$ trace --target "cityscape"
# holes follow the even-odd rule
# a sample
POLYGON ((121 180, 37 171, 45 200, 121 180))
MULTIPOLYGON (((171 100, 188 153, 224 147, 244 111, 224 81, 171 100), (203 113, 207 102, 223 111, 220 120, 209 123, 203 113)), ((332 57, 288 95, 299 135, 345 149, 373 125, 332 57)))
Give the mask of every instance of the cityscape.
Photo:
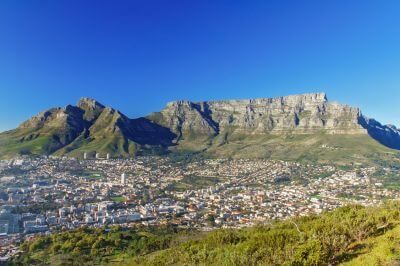
MULTIPOLYGON (((18 244, 40 235, 46 235, 82 227, 102 227, 106 225, 119 225, 123 227, 135 227, 139 225, 154 226, 169 224, 184 228, 196 228, 203 231, 208 231, 219 228, 242 228, 289 218, 316 214, 350 204, 378 205, 385 200, 399 198, 400 190, 388 188, 375 174, 378 168, 360 166, 346 167, 262 159, 199 159, 179 160, 166 156, 148 156, 131 159, 111 159, 109 153, 103 158, 98 154, 90 160, 85 153, 81 159, 49 156, 29 157, 1 161, 0 228, 1 260, 5 261, 19 253, 18 244)), ((389 167, 385 172, 392 172, 389 167)))
POLYGON ((0 266, 60 265, 65 266, 328 266, 400 266, 400 67, 400 0, 326 1, 242 1, 191 1, 29 0, 1 0, 0 8, 0 266))

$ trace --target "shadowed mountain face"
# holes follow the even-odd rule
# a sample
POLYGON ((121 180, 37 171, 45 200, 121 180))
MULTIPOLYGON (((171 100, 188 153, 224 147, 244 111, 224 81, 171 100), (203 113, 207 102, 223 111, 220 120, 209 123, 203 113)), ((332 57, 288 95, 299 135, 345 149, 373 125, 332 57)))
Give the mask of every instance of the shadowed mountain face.
POLYGON ((5 157, 20 154, 49 154, 75 156, 80 157, 84 153, 99 153, 104 156, 108 152, 113 156, 128 157, 138 154, 167 152, 205 152, 217 156, 289 158, 294 159, 306 157, 312 160, 328 157, 331 161, 352 154, 356 157, 363 153, 366 157, 374 153, 393 153, 393 149, 400 149, 400 131, 393 126, 385 126, 374 120, 365 117, 358 108, 348 106, 328 101, 324 92, 283 97, 246 100, 212 101, 204 102, 177 101, 168 104, 162 111, 151 114, 145 118, 130 119, 117 110, 103 105, 92 99, 82 98, 76 106, 67 106, 63 108, 54 108, 43 112, 23 123, 16 129, 0 134, 0 156, 5 157))
POLYGON ((341 135, 350 135, 367 134, 386 147, 400 150, 400 131, 393 126, 382 125, 378 122, 362 115, 361 111, 357 108, 328 101, 325 93, 314 93, 312 94, 295 95, 283 97, 248 100, 215 101, 203 102, 179 101, 170 103, 160 112, 151 114, 149 118, 170 129, 181 139, 186 139, 192 136, 207 138, 212 138, 219 135, 263 135, 270 134, 274 135, 289 134, 310 134, 322 132, 326 134, 341 135))
POLYGON ((47 111, 41 113, 22 123, 17 129, 2 133, 0 136, 0 150, 3 155, 26 154, 51 154, 60 155, 81 156, 85 152, 91 154, 98 153, 104 157, 108 152, 113 156, 118 156, 129 157, 146 150, 153 149, 164 149, 172 144, 175 135, 167 129, 145 118, 135 119, 130 119, 118 111, 112 108, 106 107, 94 100, 86 98, 82 98, 75 107, 69 105, 64 108, 53 108, 47 111))
POLYGON ((390 148, 400 150, 400 131, 395 126, 391 125, 382 125, 377 121, 373 119, 368 118, 364 116, 360 116, 359 122, 367 131, 370 136, 380 143, 390 148))

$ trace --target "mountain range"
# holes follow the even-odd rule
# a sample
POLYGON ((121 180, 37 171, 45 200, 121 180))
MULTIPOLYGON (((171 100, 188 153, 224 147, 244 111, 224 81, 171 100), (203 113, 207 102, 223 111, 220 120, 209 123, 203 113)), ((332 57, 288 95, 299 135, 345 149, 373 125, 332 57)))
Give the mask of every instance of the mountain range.
POLYGON ((81 157, 86 153, 93 157, 96 152, 104 157, 108 153, 113 157, 129 157, 146 154, 187 154, 198 153, 219 157, 255 157, 285 159, 300 159, 324 161, 339 161, 346 160, 365 161, 376 155, 396 155, 400 147, 400 132, 395 126, 382 124, 363 115, 359 108, 328 101, 326 93, 311 93, 284 97, 241 100, 205 101, 200 102, 182 101, 171 102, 161 111, 152 113, 145 117, 132 119, 115 109, 103 105, 95 100, 88 98, 81 98, 76 106, 68 105, 62 108, 53 108, 42 112, 24 122, 17 128, 0 134, 0 157, 5 158, 26 154, 51 155, 81 157))

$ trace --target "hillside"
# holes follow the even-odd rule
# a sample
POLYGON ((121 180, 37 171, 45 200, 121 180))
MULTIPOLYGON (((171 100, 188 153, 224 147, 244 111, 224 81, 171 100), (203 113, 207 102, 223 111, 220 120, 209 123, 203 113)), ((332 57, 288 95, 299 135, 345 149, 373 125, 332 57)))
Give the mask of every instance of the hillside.
POLYGON ((400 253, 400 206, 398 202, 389 202, 381 207, 348 206, 316 216, 303 217, 244 229, 220 229, 207 233, 180 230, 172 227, 162 228, 143 228, 124 230, 115 226, 109 230, 99 229, 80 229, 38 238, 31 242, 27 242, 22 245, 23 255, 14 261, 15 264, 30 264, 35 263, 73 265, 79 264, 90 265, 96 264, 127 265, 329 265, 398 265, 400 253))
POLYGON ((180 101, 169 103, 163 110, 151 114, 144 118, 130 119, 119 111, 88 98, 82 98, 75 107, 70 105, 63 108, 53 108, 43 112, 22 123, 18 128, 0 134, 0 157, 5 158, 27 154, 64 155, 82 158, 84 152, 93 157, 96 152, 104 157, 108 153, 113 157, 130 157, 143 154, 188 154, 199 153, 205 156, 228 157, 268 158, 290 160, 301 160, 344 163, 351 161, 361 163, 396 157, 400 148, 400 131, 392 125, 385 126, 372 119, 365 117, 358 108, 327 101, 325 93, 314 93, 273 98, 200 102, 180 101))
POLYGON ((215 156, 250 157, 257 157, 287 159, 293 159, 297 160, 306 158, 313 159, 318 158, 322 161, 341 160, 343 156, 356 161, 368 160, 375 154, 393 153, 393 149, 400 149, 400 133, 394 126, 384 126, 372 119, 365 117, 358 108, 327 101, 326 93, 310 93, 312 94, 295 95, 273 98, 266 98, 250 100, 238 100, 201 102, 179 101, 170 103, 161 111, 147 116, 151 120, 168 128, 177 135, 178 144, 174 149, 182 151, 204 151, 215 156))
POLYGON ((0 156, 4 158, 19 155, 53 155, 65 155, 81 157, 85 151, 93 157, 96 152, 105 157, 108 152, 112 156, 121 157, 130 157, 142 151, 149 149, 156 149, 170 145, 174 135, 166 129, 144 118, 136 119, 130 119, 120 112, 110 107, 106 107, 94 100, 83 97, 76 106, 69 105, 63 108, 55 108, 42 112, 23 123, 16 129, 0 134, 0 156))

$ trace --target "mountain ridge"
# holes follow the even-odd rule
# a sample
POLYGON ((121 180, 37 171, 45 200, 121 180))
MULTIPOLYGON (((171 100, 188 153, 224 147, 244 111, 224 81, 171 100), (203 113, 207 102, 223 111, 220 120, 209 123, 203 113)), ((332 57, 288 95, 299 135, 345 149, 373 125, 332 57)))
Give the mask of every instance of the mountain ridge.
MULTIPOLYGON (((170 119, 176 116, 174 121, 169 124, 164 121, 157 121, 171 128, 181 128, 189 130, 193 121, 187 121, 191 125, 185 125, 185 116, 195 117, 195 122, 210 128, 202 128, 206 131, 215 131, 212 133, 216 133, 218 127, 221 132, 225 127, 234 126, 238 126, 242 129, 253 130, 257 133, 271 133, 288 130, 297 129, 311 130, 314 128, 318 130, 322 129, 335 131, 342 127, 350 131, 350 126, 343 123, 347 122, 352 123, 353 129, 356 133, 363 133, 363 129, 357 120, 362 112, 357 108, 335 103, 329 103, 325 93, 308 93, 310 94, 293 95, 281 97, 238 100, 206 101, 199 102, 183 101, 170 102, 160 113, 170 119), (333 120, 323 116, 334 114, 344 117, 333 117, 333 120), (182 121, 182 125, 177 125, 178 121, 182 121), (204 121, 198 121, 200 116, 204 121), (354 121, 347 121, 352 118, 354 121)), ((294 131, 293 133, 302 133, 294 131)))
POLYGON ((359 108, 328 101, 326 92, 301 94, 270 98, 207 101, 192 101, 182 100, 169 102, 164 109, 136 119, 132 119, 115 109, 104 105, 93 99, 84 97, 79 100, 76 106, 69 105, 46 110, 21 123, 16 129, 0 133, 0 156, 4 157, 25 154, 65 155, 79 157, 84 153, 101 153, 104 157, 107 152, 114 157, 130 157, 149 153, 154 154, 169 152, 207 152, 216 156, 238 156, 261 157, 272 156, 278 150, 297 149, 301 146, 314 145, 312 153, 323 154, 321 148, 331 144, 348 150, 347 143, 337 144, 346 139, 364 138, 373 149, 391 153, 391 149, 400 149, 400 131, 394 126, 381 124, 375 120, 364 116, 359 108), (289 145, 292 140, 293 148, 289 145), (326 143, 330 139, 332 143, 326 143), (254 148, 253 154, 250 148, 254 148))

